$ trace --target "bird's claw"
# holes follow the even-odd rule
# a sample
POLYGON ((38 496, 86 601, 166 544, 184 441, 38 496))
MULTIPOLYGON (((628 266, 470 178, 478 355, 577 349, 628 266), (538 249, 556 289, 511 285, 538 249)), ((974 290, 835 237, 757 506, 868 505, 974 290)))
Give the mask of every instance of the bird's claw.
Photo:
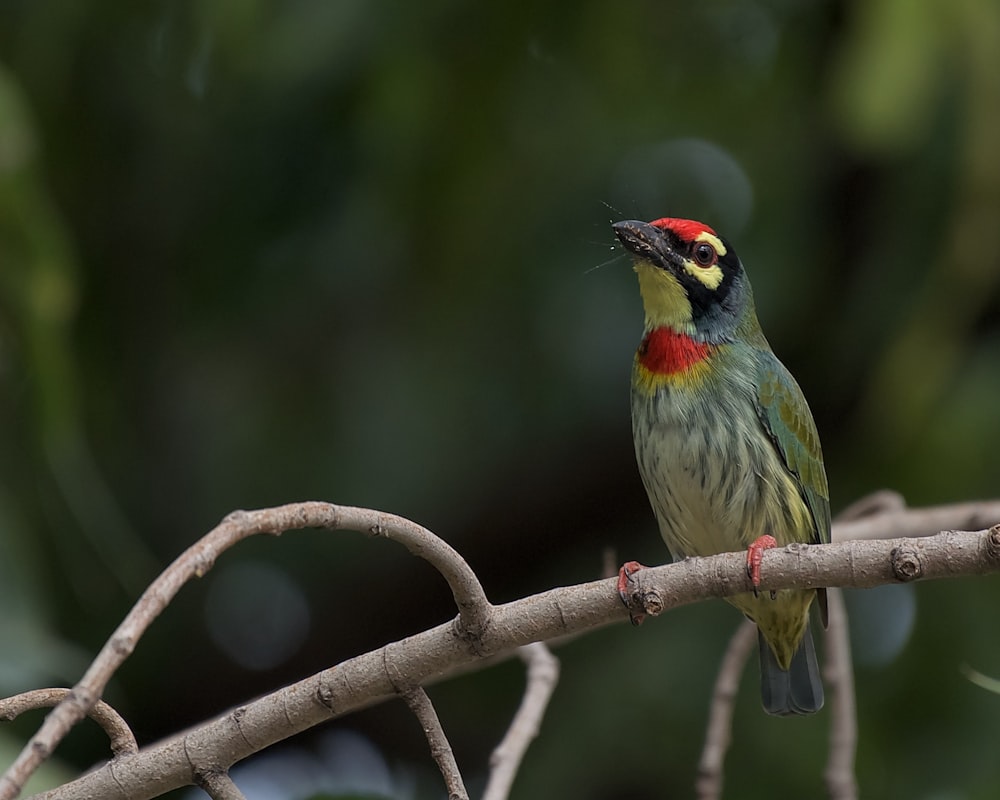
POLYGON ((635 572, 647 568, 639 562, 635 561, 627 561, 620 567, 617 586, 618 594, 622 602, 629 611, 630 619, 632 625, 637 626, 641 624, 646 616, 644 613, 634 610, 629 589, 629 585, 635 572))
MULTIPOLYGON (((746 570, 751 583, 754 597, 758 597, 758 590, 761 580, 761 565, 764 552, 769 549, 778 547, 775 537, 768 535, 763 535, 754 540, 747 549, 746 570)), ((770 594, 772 600, 777 596, 773 589, 770 594)))

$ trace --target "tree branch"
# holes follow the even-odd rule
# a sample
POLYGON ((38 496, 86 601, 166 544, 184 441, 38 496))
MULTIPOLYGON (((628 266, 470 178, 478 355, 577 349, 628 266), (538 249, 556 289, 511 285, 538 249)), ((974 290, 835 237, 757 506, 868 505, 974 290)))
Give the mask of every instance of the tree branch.
POLYGON ((826 656, 824 662, 824 677, 830 690, 830 741, 828 761, 824 774, 828 796, 833 800, 857 800, 858 792, 854 768, 857 743, 857 720, 853 665, 851 654, 847 614, 842 591, 832 587, 827 593, 829 622, 826 639, 826 656))
POLYGON ((429 744, 432 757, 442 773, 448 793, 448 800, 468 800, 469 796, 460 772, 452 749, 435 710, 425 691, 419 685, 400 690, 400 695, 421 724, 429 744))
MULTIPOLYGON (((1000 569, 1000 524, 990 529, 976 532, 948 531, 924 538, 853 540, 821 545, 794 544, 765 552, 759 592, 786 588, 806 589, 832 586, 866 588, 884 584, 994 572, 1000 569)), ((711 587, 710 596, 726 596, 752 590, 746 574, 730 568, 746 555, 727 553, 700 559, 690 559, 674 564, 637 571, 632 576, 630 602, 638 612, 653 615, 692 601, 692 590, 703 600, 705 589, 711 587), (692 574, 685 574, 680 582, 667 579, 670 569, 692 564, 692 574)))
MULTIPOLYGON (((138 746, 134 735, 125 720, 108 704, 103 701, 99 701, 90 708, 87 715, 101 726, 109 738, 112 752, 115 757, 137 753, 138 746)), ((54 707, 67 698, 71 690, 63 688, 47 688, 22 693, 11 697, 0 699, 0 720, 12 721, 25 711, 37 709, 54 707)))
POLYGON ((227 772, 213 772, 200 777, 197 784, 214 800, 246 800, 245 796, 236 785, 227 772))
MULTIPOLYGON (((830 693, 830 751, 824 775, 830 800, 857 800, 858 793, 854 770, 854 761, 857 743, 857 725, 853 673, 846 610, 841 589, 828 588, 829 627, 827 631, 824 676, 830 693)), ((699 765, 696 789, 698 800, 716 800, 722 796, 724 759, 730 742, 734 704, 746 662, 756 640, 756 625, 746 618, 731 638, 717 677, 711 703, 705 743, 699 765)))
POLYGON ((731 740, 732 721, 735 701, 745 665, 757 637, 757 625, 745 618, 732 637, 723 658, 713 691, 705 740, 696 781, 696 795, 699 800, 716 800, 722 795, 724 759, 731 740))
POLYGON ((422 526, 401 517, 372 510, 317 502, 306 502, 250 512, 237 511, 228 515, 219 525, 181 555, 150 585, 102 649, 81 680, 45 719, 44 723, 0 779, 0 800, 11 800, 19 794, 25 782, 42 761, 49 757, 57 745, 98 700, 111 677, 132 652, 141 636, 188 580, 205 575, 225 550, 249 536, 263 533, 277 535, 289 530, 315 528, 360 530, 400 542, 413 554, 430 562, 448 582, 459 610, 455 631, 474 649, 489 616, 490 605, 476 575, 457 551, 422 526))
MULTIPOLYGON (((614 578, 574 586, 561 587, 493 608, 478 643, 472 644, 450 622, 357 657, 244 705, 185 734, 118 760, 57 789, 37 796, 54 800, 100 797, 110 800, 142 800, 194 782, 195 769, 188 754, 197 752, 204 763, 227 766, 307 728, 395 696, 394 684, 386 665, 415 686, 440 679, 486 656, 535 642, 584 631, 628 618, 618 598, 614 578)), ((856 541, 766 551, 761 590, 826 586, 865 587, 912 580, 985 574, 1000 571, 1000 525, 992 529, 973 532, 946 532, 928 538, 856 541)), ((643 570, 635 574, 640 597, 648 614, 714 597, 750 591, 743 553, 727 553, 643 570)))
POLYGON ((861 499, 844 510, 834 522, 832 530, 832 542, 865 539, 883 539, 895 537, 924 537, 949 529, 976 530, 993 525, 1000 520, 1000 501, 980 501, 921 508, 907 508, 902 505, 902 499, 894 492, 882 491, 861 499))
POLYGON ((559 661, 542 642, 536 642, 519 648, 519 654, 527 665, 526 687, 524 696, 505 736, 494 750, 490 760, 491 772, 482 800, 507 800, 515 777, 529 743, 537 736, 543 716, 559 678, 559 661))
MULTIPOLYGON (((830 754, 826 773, 830 797, 853 800, 857 793, 853 770, 857 736, 855 701, 846 609, 839 589, 829 588, 829 626, 826 637, 825 678, 832 697, 830 754)), ((755 625, 747 619, 732 637, 723 659, 714 689, 705 741, 695 790, 701 800, 716 800, 722 793, 724 758, 730 742, 734 701, 745 664, 754 641, 755 625)), ((850 539, 851 527, 843 524, 879 515, 883 518, 906 510, 905 500, 899 493, 889 490, 880 490, 858 500, 841 511, 835 521, 838 538, 850 539)), ((905 516, 920 533, 927 516, 925 509, 905 516)), ((948 507, 960 520, 970 516, 970 504, 948 507)))

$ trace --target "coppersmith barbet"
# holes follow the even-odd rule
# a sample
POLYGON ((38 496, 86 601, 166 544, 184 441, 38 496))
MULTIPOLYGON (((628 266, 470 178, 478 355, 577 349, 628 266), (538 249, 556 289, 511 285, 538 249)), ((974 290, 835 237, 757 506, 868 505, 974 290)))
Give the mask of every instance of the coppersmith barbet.
MULTIPOLYGON (((633 257, 645 313, 645 329, 634 361, 631 396, 633 437, 639 470, 662 536, 675 559, 748 549, 748 570, 756 587, 763 548, 830 541, 829 491, 816 426, 801 389, 771 349, 758 323, 750 282, 732 246, 704 223, 667 217, 652 222, 624 221, 612 225, 616 236, 633 257)), ((727 599, 758 626, 762 698, 766 712, 780 715, 813 713, 823 706, 823 689, 809 626, 809 607, 816 596, 826 625, 825 589, 740 594, 727 599)), ((624 592, 630 572, 639 566, 632 561, 622 568, 620 587, 624 592)))

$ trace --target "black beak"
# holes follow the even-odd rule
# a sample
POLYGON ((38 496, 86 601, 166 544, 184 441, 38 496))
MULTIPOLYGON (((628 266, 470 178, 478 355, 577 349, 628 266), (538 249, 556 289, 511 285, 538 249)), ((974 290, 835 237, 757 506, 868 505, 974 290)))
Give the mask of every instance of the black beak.
POLYGON ((674 248, 667 233, 660 228, 638 220, 628 220, 613 223, 612 228, 616 236, 623 246, 636 257, 649 261, 658 267, 666 269, 681 266, 682 260, 674 248))

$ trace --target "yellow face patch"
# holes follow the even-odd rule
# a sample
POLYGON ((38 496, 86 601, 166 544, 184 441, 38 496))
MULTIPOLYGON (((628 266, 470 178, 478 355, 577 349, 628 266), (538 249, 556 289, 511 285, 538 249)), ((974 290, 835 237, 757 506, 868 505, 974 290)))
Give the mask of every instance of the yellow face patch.
POLYGON ((666 270, 658 268, 648 261, 640 260, 635 262, 634 269, 637 274, 643 303, 647 327, 667 326, 681 332, 693 332, 692 311, 691 304, 683 288, 675 277, 666 270))
MULTIPOLYGON (((716 290, 723 280, 723 273, 717 262, 706 268, 688 259, 684 260, 684 268, 689 274, 711 290, 716 290)), ((702 231, 695 239, 695 243, 705 243, 713 247, 718 257, 724 256, 728 250, 718 237, 707 231, 702 231)))

